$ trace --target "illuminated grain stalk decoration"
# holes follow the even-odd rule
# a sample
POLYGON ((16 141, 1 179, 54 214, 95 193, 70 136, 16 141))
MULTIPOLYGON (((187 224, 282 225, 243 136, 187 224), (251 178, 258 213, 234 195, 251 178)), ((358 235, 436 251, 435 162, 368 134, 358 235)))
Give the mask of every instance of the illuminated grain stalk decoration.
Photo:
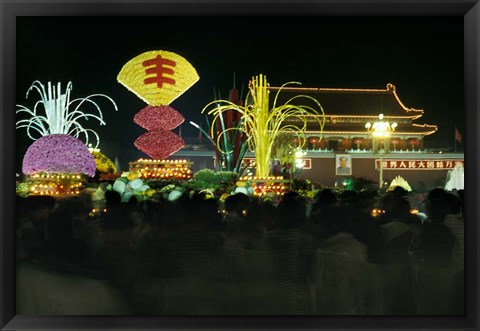
MULTIPOLYGON (((242 114, 232 109, 223 111, 223 115, 217 117, 218 120, 211 123, 206 115, 207 128, 214 126, 215 130, 209 130, 210 134, 193 121, 189 122, 195 127, 209 140, 213 147, 217 161, 216 166, 216 171, 233 171, 240 175, 248 166, 241 164, 248 149, 246 142, 246 137, 242 130, 242 114)), ((239 101, 234 79, 234 87, 230 92, 229 102, 233 102, 240 107, 243 103, 239 101)), ((215 100, 216 94, 214 89, 215 100)))
POLYGON ((101 108, 90 98, 98 96, 107 98, 114 106, 115 110, 119 110, 114 101, 106 95, 102 94, 93 94, 84 98, 78 98, 70 101, 70 96, 72 88, 72 82, 68 83, 64 94, 61 89, 61 83, 57 83, 56 87, 49 82, 46 89, 40 81, 34 81, 28 90, 26 96, 27 99, 31 90, 35 89, 40 94, 40 100, 36 102, 34 108, 30 109, 18 104, 16 114, 27 113, 29 118, 20 120, 16 122, 16 129, 26 127, 28 137, 34 140, 38 139, 31 133, 36 133, 43 137, 52 134, 67 134, 79 138, 80 134, 85 136, 85 144, 89 145, 89 133, 94 134, 96 141, 95 148, 99 146, 99 136, 94 130, 85 128, 78 122, 81 118, 86 120, 93 118, 99 121, 100 125, 105 125, 101 108), (97 111, 98 115, 80 111, 80 107, 86 103, 93 105, 97 111), (43 109, 45 116, 39 113, 43 109))
MULTIPOLYGON (((238 129, 247 135, 247 142, 249 150, 254 151, 256 162, 256 177, 268 177, 273 148, 276 138, 285 133, 293 134, 299 137, 304 137, 307 127, 307 119, 306 115, 323 115, 316 118, 320 126, 320 134, 322 133, 325 122, 324 110, 319 102, 315 99, 306 95, 298 95, 291 98, 283 105, 277 106, 277 100, 280 93, 284 87, 290 84, 301 84, 297 82, 290 82, 283 84, 276 94, 272 109, 269 109, 269 93, 267 80, 263 74, 252 78, 249 85, 249 90, 245 102, 245 106, 240 106, 226 100, 216 100, 206 105, 202 111, 214 116, 211 127, 211 135, 213 138, 215 127, 213 124, 225 112, 229 110, 234 109, 242 114, 242 126, 238 129), (311 100, 318 106, 319 110, 314 109, 313 107, 302 105, 295 105, 290 103, 299 98, 306 98, 311 100), (299 126, 291 124, 286 125, 282 124, 288 119, 295 119, 301 123, 299 126)), ((216 142, 219 149, 221 136, 220 134, 216 142)), ((235 128, 228 128, 225 130, 232 130, 235 128)))

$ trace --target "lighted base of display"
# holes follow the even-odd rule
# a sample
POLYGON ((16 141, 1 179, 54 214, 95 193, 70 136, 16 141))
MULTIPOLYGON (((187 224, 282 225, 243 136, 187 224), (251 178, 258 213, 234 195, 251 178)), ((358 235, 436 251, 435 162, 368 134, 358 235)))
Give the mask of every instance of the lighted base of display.
POLYGON ((270 193, 277 195, 284 195, 289 188, 290 180, 284 179, 283 176, 260 177, 248 176, 240 177, 236 184, 237 187, 245 187, 253 190, 253 196, 261 196, 266 195, 270 193))
POLYGON ((193 163, 186 160, 174 160, 152 159, 141 159, 129 163, 129 170, 132 171, 138 172, 140 178, 150 180, 158 180, 169 179, 186 180, 191 179, 193 175, 192 169, 193 163))
POLYGON ((85 176, 78 174, 65 174, 43 173, 41 174, 34 174, 26 177, 26 183, 28 187, 28 195, 40 195, 63 196, 79 195, 84 189, 85 176))

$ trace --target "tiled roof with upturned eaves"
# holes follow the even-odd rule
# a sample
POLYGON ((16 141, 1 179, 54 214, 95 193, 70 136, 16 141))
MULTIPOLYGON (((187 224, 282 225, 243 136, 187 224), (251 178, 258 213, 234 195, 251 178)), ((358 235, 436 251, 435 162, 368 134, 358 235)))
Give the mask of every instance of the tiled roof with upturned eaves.
MULTIPOLYGON (((326 123, 323 129, 323 135, 351 135, 370 136, 371 134, 366 130, 365 125, 356 124, 336 123, 326 123)), ((391 136, 423 136, 432 134, 437 131, 437 126, 429 125, 403 124, 398 124, 391 136)), ((312 134, 320 131, 320 127, 318 123, 312 122, 307 122, 307 134, 312 134)))
MULTIPOLYGON (((319 102, 325 114, 325 125, 323 129, 323 135, 368 135, 365 125, 366 122, 373 122, 378 120, 378 114, 384 114, 384 119, 397 125, 394 136, 424 136, 437 132, 437 126, 433 125, 411 123, 423 115, 423 110, 406 107, 399 98, 394 85, 389 83, 385 89, 355 89, 335 88, 269 87, 271 107, 283 105, 289 101, 290 104, 308 106, 319 111, 318 105, 308 97, 313 98, 319 102)), ((307 115, 307 133, 313 134, 320 131, 319 123, 307 115)), ((298 124, 295 119, 289 119, 283 124, 298 124)))
MULTIPOLYGON (((316 99, 321 105, 326 115, 347 116, 362 116, 371 115, 376 116, 381 113, 388 117, 408 117, 414 119, 421 117, 423 114, 423 110, 406 107, 401 101, 396 92, 395 86, 388 83, 386 89, 356 89, 334 88, 315 88, 293 87, 283 87, 278 95, 277 102, 277 106, 284 104, 292 98, 301 95, 305 95, 316 99)), ((306 98, 300 97, 291 102, 293 104, 310 106, 318 110, 318 106, 313 101, 306 98)), ((270 102, 272 107, 280 87, 269 87, 270 95, 270 102)))

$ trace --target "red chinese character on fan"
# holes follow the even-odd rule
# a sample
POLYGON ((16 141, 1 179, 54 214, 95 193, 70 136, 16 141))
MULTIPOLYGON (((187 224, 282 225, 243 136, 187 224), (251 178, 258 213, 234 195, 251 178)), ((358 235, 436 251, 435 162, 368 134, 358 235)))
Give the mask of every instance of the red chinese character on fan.
POLYGON ((168 59, 164 59, 161 55, 157 55, 155 58, 145 61, 141 64, 148 69, 144 70, 147 75, 152 74, 155 76, 144 79, 144 84, 155 84, 156 82, 158 88, 162 88, 164 83, 166 84, 175 85, 176 83, 175 79, 169 78, 164 76, 165 74, 174 75, 175 71, 172 69, 168 68, 168 66, 172 67, 176 67, 176 62, 168 59))

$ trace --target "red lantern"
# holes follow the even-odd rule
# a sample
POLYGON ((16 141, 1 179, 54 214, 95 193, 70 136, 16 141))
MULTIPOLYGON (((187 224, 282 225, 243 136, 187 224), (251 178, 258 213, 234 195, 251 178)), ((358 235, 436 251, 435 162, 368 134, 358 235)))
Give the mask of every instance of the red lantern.
POLYGON ((412 149, 415 149, 415 146, 418 146, 419 144, 420 143, 418 138, 410 138, 409 140, 408 138, 408 142, 412 147, 412 149))
POLYGON ((308 141, 311 145, 312 148, 318 148, 318 146, 320 142, 320 141, 319 137, 310 137, 308 140, 308 141))
POLYGON ((357 149, 360 149, 360 145, 364 142, 364 139, 362 138, 355 138, 354 141, 353 141, 356 146, 357 149))
POLYGON ((397 138, 393 139, 392 139, 391 143, 394 145, 394 149, 395 151, 397 146, 400 142, 401 141, 397 138))

